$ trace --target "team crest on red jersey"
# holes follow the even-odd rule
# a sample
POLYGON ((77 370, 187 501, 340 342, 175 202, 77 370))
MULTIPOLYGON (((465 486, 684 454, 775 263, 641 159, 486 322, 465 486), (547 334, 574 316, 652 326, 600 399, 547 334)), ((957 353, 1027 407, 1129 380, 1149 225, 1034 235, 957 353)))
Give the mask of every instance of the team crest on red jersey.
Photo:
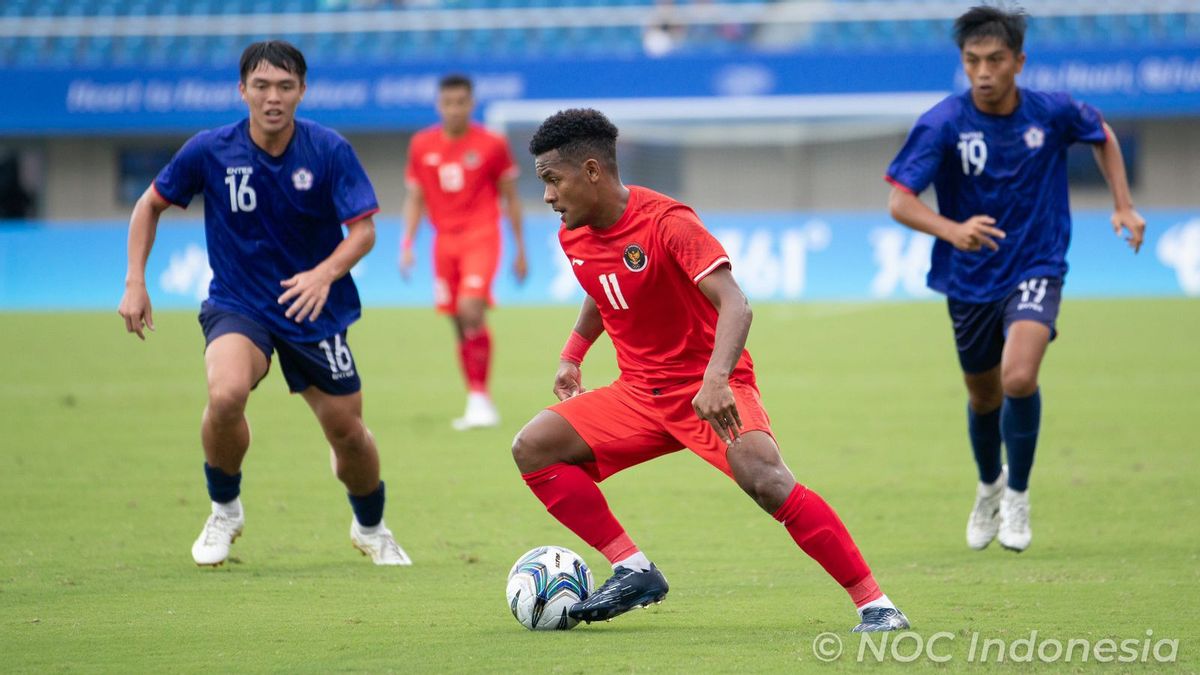
POLYGON ((463 156, 463 164, 468 168, 473 169, 478 168, 481 164, 481 157, 475 150, 467 150, 463 156))
POLYGON ((623 254, 623 259, 626 266, 630 271, 638 272, 644 269, 647 263, 647 257, 643 248, 637 243, 630 243, 625 248, 623 254))

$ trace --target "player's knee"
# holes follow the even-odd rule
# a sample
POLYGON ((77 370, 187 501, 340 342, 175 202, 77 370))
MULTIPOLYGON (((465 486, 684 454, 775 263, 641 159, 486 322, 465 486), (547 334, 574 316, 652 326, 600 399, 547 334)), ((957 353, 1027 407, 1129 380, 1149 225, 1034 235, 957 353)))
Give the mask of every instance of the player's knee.
POLYGON ((787 499, 795 484, 794 478, 786 471, 769 469, 756 472, 740 485, 743 489, 765 512, 772 513, 779 509, 787 499))
POLYGON ((218 420, 225 420, 240 419, 243 415, 249 395, 249 389, 244 387, 232 386, 221 384, 214 384, 209 386, 209 397, 208 404, 209 414, 218 420))
POLYGON ((1016 398, 1023 398, 1031 395, 1036 392, 1038 386, 1036 369, 1023 367, 1006 370, 1003 375, 1003 391, 1005 396, 1016 398))
POLYGON ((756 453, 742 453, 737 456, 731 456, 730 465, 737 483, 759 506, 769 513, 776 511, 786 500, 797 482, 776 451, 769 453, 764 451, 756 453))
POLYGON ((366 438, 366 431, 361 419, 353 416, 341 416, 333 419, 322 420, 322 425, 326 438, 337 453, 351 453, 361 450, 366 438))
POLYGON ((514 438, 512 444, 512 453, 514 461, 521 473, 526 473, 540 469, 554 462, 549 458, 550 452, 550 445, 544 434, 539 429, 535 422, 529 422, 514 438))

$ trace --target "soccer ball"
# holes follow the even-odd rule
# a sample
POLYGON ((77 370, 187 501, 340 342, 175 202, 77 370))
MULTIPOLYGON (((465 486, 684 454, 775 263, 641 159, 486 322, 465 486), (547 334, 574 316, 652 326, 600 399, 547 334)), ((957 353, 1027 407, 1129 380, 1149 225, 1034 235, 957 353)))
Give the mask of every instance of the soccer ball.
POLYGON ((522 555, 511 568, 507 581, 506 595, 513 617, 529 630, 569 630, 578 623, 566 614, 572 605, 587 598, 594 589, 593 575, 584 560, 568 549, 555 546, 537 547, 522 555))

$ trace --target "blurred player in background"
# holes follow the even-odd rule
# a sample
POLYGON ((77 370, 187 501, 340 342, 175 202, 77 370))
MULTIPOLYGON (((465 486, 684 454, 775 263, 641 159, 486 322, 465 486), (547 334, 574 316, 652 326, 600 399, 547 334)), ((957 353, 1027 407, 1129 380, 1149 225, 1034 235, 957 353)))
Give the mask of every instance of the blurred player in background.
POLYGON ((400 254, 400 272, 406 279, 416 261, 412 245, 425 207, 435 231, 434 245, 435 303, 438 311, 450 317, 456 333, 460 363, 468 392, 464 415, 452 422, 458 430, 498 425, 500 419, 489 393, 488 381, 492 350, 491 336, 484 317, 492 303, 491 288, 501 255, 500 211, 499 202, 502 197, 515 242, 513 271, 519 283, 525 279, 527 268, 522 232, 522 214, 516 186, 518 173, 505 139, 471 121, 474 105, 472 81, 462 75, 448 75, 439 82, 437 110, 442 122, 413 135, 406 170, 407 191, 403 209, 405 228, 400 254))
POLYGON ((880 590, 869 568, 839 517, 817 493, 798 483, 782 460, 757 388, 752 360, 744 348, 751 322, 750 306, 732 275, 728 256, 690 208, 650 189, 621 184, 616 157, 617 128, 599 111, 574 109, 560 112, 544 121, 529 144, 538 176, 545 185, 544 199, 561 217, 560 242, 587 297, 562 355, 553 390, 561 402, 537 414, 514 439, 513 456, 528 486, 556 519, 605 556, 614 567, 614 575, 585 600, 568 610, 572 618, 588 621, 607 619, 666 597, 669 584, 615 518, 596 483, 624 469, 686 447, 731 478, 766 511, 783 524, 790 536, 848 592, 861 617, 855 632, 908 629, 908 621, 880 590), (582 386, 580 365, 590 345, 606 330, 614 344, 621 376, 611 385, 587 392, 582 386))
POLYGON ((300 394, 313 410, 334 453, 336 476, 345 484, 354 515, 350 532, 353 545, 381 565, 411 564, 383 521, 385 495, 375 441, 362 421, 360 379, 347 340, 347 327, 361 316, 359 297, 349 270, 374 246, 373 215, 379 210, 374 190, 350 145, 337 133, 294 115, 305 91, 306 62, 301 52, 286 42, 272 41, 251 44, 240 57, 240 92, 250 111, 247 120, 197 134, 183 146, 135 205, 130 224, 126 289, 119 308, 128 329, 144 340, 143 327, 154 330, 151 305, 145 283, 145 268, 161 214, 173 204, 186 208, 195 194, 203 194, 207 248, 214 277, 198 318, 205 335, 208 396, 201 432, 212 512, 191 551, 197 565, 221 565, 243 529, 244 517, 240 497, 241 465, 250 443, 250 431, 244 412, 250 392, 266 376, 275 349, 290 391, 300 394))
POLYGON ((971 90, 949 97, 921 116, 885 176, 893 186, 888 205, 895 220, 936 237, 927 285, 946 295, 968 394, 968 432, 978 468, 977 496, 966 528, 969 547, 982 550, 996 537, 1005 548, 1022 552, 1032 541, 1028 484, 1039 432, 1041 408, 1038 374, 1048 344, 1055 336, 1071 226, 1065 152, 1073 142, 1092 143, 1097 164, 1108 182, 1114 202, 1112 225, 1118 235, 1125 229, 1135 254, 1143 241, 1145 222, 1133 207, 1119 142, 1097 110, 1066 95, 1016 87, 1015 78, 1024 65, 1025 16, 1019 11, 979 5, 958 18, 953 29, 971 90), (936 187, 937 214, 916 196, 932 183, 936 187), (1008 455, 1007 468, 1001 462, 1002 440, 1008 455))

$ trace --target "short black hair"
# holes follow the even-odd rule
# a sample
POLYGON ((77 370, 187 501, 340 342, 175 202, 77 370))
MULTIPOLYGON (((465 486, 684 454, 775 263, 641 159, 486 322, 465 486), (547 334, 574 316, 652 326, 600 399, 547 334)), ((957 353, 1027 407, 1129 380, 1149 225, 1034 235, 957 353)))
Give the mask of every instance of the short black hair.
POLYGON ((252 43, 243 51, 240 61, 240 78, 244 82, 250 74, 264 61, 276 67, 296 75, 301 82, 305 81, 307 68, 305 59, 300 50, 288 42, 280 40, 269 40, 252 43))
POLYGON ((438 89, 440 91, 452 88, 457 88, 461 87, 466 89, 469 93, 473 93, 473 81, 467 76, 460 73, 452 73, 444 76, 439 80, 438 89))
POLYGON ((535 132, 529 144, 529 151, 534 157, 556 149, 565 157, 579 161, 596 158, 612 168, 616 168, 616 141, 619 133, 617 127, 601 112, 590 109, 571 109, 560 111, 546 119, 535 132))
POLYGON ((973 7, 956 19, 953 29, 954 38, 961 52, 967 42, 987 38, 997 38, 1016 54, 1022 53, 1024 36, 1026 29, 1026 14, 1019 6, 1008 9, 997 6, 981 5, 973 7))

